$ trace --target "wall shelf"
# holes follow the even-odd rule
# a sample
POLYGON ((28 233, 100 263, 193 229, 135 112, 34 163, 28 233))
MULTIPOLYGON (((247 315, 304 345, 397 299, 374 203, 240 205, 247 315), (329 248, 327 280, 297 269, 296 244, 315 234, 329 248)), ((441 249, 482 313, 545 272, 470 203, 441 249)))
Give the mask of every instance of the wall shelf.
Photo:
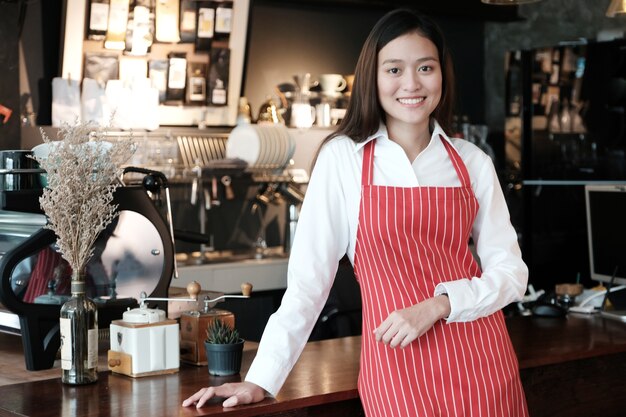
MULTIPOLYGON (((230 58, 228 100, 228 105, 220 107, 210 106, 169 105, 163 104, 159 106, 159 125, 164 126, 190 126, 197 125, 203 118, 206 126, 234 126, 236 122, 238 103, 242 88, 247 35, 250 0, 234 0, 233 5, 233 25, 228 46, 230 50, 230 58)), ((67 79, 82 80, 83 71, 84 53, 102 49, 100 41, 85 40, 85 33, 87 10, 87 2, 83 0, 67 0, 64 24, 64 34, 61 60, 62 64, 61 76, 67 79)), ((192 54, 189 62, 197 61, 203 54, 194 52, 193 44, 176 44, 154 43, 149 54, 150 59, 164 59, 169 51, 180 51, 192 54)), ((207 52, 203 58, 208 61, 207 52)))

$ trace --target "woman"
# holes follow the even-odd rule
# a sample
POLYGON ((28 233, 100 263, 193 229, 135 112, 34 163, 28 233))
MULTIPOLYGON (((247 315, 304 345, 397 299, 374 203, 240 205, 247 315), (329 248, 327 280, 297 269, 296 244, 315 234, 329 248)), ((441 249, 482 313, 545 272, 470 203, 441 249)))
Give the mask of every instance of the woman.
POLYGON ((410 10, 396 10, 385 15, 372 30, 358 59, 350 105, 341 126, 321 147, 306 194, 289 265, 288 288, 278 311, 269 319, 258 352, 244 383, 202 389, 182 404, 202 406, 212 396, 226 397, 224 407, 263 400, 265 393, 276 395, 299 355, 328 294, 340 258, 347 252, 361 287, 363 306, 363 331, 358 390, 367 416, 527 416, 527 409, 517 363, 500 308, 524 296, 528 271, 521 258, 516 237, 491 159, 470 142, 446 137, 452 113, 454 80, 450 57, 440 30, 433 23, 410 10), (472 236, 482 265, 482 271, 470 252, 468 242, 472 236))

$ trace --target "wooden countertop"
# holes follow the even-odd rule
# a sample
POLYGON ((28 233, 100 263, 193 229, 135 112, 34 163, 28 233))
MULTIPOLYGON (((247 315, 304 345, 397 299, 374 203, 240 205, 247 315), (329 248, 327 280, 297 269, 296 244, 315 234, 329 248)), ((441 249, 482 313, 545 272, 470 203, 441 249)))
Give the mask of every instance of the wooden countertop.
POLYGON ((611 354, 626 352, 626 323, 603 318, 597 315, 586 315, 571 313, 564 318, 516 317, 506 319, 507 327, 518 358, 520 368, 524 369, 611 354))
MULTIPOLYGON (((97 384, 82 386, 67 386, 60 382, 60 369, 56 369, 58 378, 8 385, 0 387, 0 416, 70 416, 74 417, 91 416, 208 416, 225 413, 230 416, 250 416, 275 413, 332 403, 358 398, 356 387, 359 365, 360 336, 309 343, 277 399, 267 399, 258 404, 226 410, 221 407, 221 400, 215 401, 199 410, 194 407, 181 408, 182 401, 202 387, 241 380, 245 375, 245 371, 235 377, 215 377, 209 375, 206 366, 197 367, 182 364, 179 373, 141 378, 133 378, 101 371, 97 384)), ((245 350, 242 369, 247 370, 256 350, 245 350)))
MULTIPOLYGON (((309 343, 276 400, 267 398, 262 403, 231 409, 222 409, 220 399, 201 409, 181 407, 181 401, 202 387, 240 380, 248 369, 255 349, 245 351, 242 375, 233 377, 214 377, 209 375, 206 368, 183 365, 177 374, 132 379, 134 378, 101 372, 97 384, 75 387, 63 385, 60 381, 60 369, 54 379, 0 386, 0 416, 70 416, 74 417, 115 415, 136 416, 206 416, 222 414, 233 416, 271 415, 318 407, 345 404, 358 404, 357 381, 359 365, 360 337, 350 337, 309 343)), ((580 359, 626 352, 626 324, 597 317, 580 317, 572 315, 565 319, 542 319, 530 317, 517 317, 506 320, 522 369, 528 369, 580 359)))

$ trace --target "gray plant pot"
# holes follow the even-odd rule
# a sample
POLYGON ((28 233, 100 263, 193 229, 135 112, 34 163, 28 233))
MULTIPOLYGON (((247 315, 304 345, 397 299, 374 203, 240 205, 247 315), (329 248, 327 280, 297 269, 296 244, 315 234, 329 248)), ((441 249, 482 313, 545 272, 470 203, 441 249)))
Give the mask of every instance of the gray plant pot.
POLYGON ((205 342, 205 349, 207 358, 209 374, 217 376, 225 376, 239 374, 241 367, 244 341, 242 338, 239 343, 231 344, 214 344, 205 342))

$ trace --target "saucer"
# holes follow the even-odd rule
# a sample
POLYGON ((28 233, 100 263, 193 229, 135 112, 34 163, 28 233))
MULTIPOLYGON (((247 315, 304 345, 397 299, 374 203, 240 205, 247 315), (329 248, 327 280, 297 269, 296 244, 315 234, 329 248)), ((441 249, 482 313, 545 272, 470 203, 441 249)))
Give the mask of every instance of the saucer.
POLYGON ((338 98, 342 96, 343 94, 342 92, 328 91, 320 91, 321 95, 332 98, 338 98))

